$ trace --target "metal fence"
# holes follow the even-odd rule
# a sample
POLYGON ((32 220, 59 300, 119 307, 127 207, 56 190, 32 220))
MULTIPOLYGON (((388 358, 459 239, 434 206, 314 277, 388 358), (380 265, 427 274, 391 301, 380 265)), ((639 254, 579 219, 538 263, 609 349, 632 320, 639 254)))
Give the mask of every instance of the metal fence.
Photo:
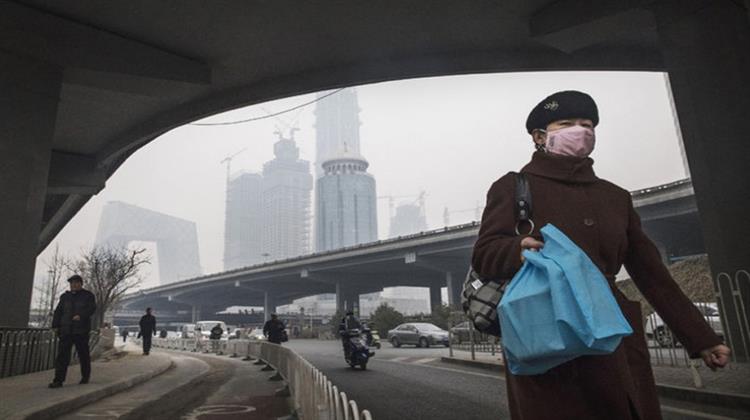
MULTIPOLYGON (((54 365, 58 347, 58 338, 54 331, 50 329, 24 328, 12 328, 2 327, 0 331, 0 378, 36 372, 54 368, 54 365)), ((93 330, 90 336, 90 347, 93 351, 99 339, 99 333, 93 330)), ((77 361, 77 354, 73 352, 73 362, 77 361)))
POLYGON ((257 359, 259 364, 265 364, 273 367, 286 382, 294 403, 295 413, 298 418, 305 420, 373 420, 368 410, 360 410, 356 402, 348 398, 345 392, 341 391, 319 370, 291 349, 264 341, 250 340, 207 340, 185 339, 166 339, 156 338, 152 341, 154 346, 168 349, 190 351, 207 351, 234 356, 245 356, 246 360, 257 359))

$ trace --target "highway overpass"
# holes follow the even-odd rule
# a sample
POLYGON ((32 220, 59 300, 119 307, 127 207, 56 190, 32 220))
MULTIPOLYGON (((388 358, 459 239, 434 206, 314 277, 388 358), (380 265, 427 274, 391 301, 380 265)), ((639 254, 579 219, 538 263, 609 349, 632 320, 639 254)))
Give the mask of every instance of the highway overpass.
MULTIPOLYGON (((441 287, 448 287, 449 304, 458 304, 461 285, 470 261, 471 252, 479 229, 478 223, 470 223, 331 251, 312 254, 199 277, 144 290, 128 296, 122 301, 126 309, 142 309, 149 306, 158 308, 161 313, 190 310, 192 317, 206 319, 229 306, 264 306, 266 315, 274 311, 276 306, 290 303, 294 299, 324 293, 337 293, 337 309, 353 308, 361 294, 381 291, 384 287, 407 286, 430 288, 431 306, 441 305, 441 287)), ((634 205, 642 218, 643 224, 648 234, 659 238, 658 245, 666 258, 705 252, 699 226, 699 220, 690 181, 686 179, 633 192, 634 205)))

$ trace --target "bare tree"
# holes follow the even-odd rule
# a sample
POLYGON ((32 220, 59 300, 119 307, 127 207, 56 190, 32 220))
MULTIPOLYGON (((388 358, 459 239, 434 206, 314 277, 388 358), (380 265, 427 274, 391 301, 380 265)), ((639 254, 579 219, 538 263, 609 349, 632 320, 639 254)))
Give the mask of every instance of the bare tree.
POLYGON ((48 329, 51 325, 52 317, 58 297, 62 292, 64 288, 62 281, 64 277, 69 271, 68 267, 69 263, 66 257, 59 252, 59 245, 56 245, 51 259, 45 262, 47 269, 47 276, 36 289, 38 298, 37 303, 37 307, 40 312, 39 327, 48 329))
POLYGON ((124 294, 138 286, 143 279, 138 275, 142 264, 150 264, 150 259, 146 254, 146 248, 131 250, 125 247, 98 246, 82 254, 80 259, 71 264, 72 269, 83 277, 87 288, 95 295, 97 308, 94 318, 94 327, 102 326, 105 314, 115 308, 124 294))

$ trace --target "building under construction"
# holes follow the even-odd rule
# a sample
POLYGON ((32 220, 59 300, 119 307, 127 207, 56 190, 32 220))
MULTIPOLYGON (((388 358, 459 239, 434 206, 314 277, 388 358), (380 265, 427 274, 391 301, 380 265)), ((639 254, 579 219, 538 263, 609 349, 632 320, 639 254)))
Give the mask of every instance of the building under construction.
POLYGON ((227 198, 225 228, 224 270, 248 266, 271 260, 285 259, 310 252, 310 216, 312 185, 312 178, 309 161, 299 159, 299 151, 292 136, 285 138, 279 133, 279 139, 274 145, 275 158, 264 165, 262 174, 245 172, 227 179, 227 198))

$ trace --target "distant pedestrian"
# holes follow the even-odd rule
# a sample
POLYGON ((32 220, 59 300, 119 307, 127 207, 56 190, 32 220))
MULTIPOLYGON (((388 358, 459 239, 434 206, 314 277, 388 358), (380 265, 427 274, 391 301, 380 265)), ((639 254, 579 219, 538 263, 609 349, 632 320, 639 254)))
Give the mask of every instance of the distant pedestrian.
POLYGON ((123 327, 121 334, 123 341, 123 343, 125 343, 129 334, 128 329, 123 327))
MULTIPOLYGON (((594 161, 589 157, 595 146, 595 128, 599 122, 598 107, 589 95, 576 91, 562 91, 545 98, 529 114, 526 127, 537 150, 521 172, 527 180, 533 202, 533 223, 517 221, 518 208, 527 203, 514 201, 518 175, 510 173, 497 180, 490 188, 472 258, 472 267, 485 279, 512 279, 524 263, 524 250, 544 252, 543 238, 535 228, 551 223, 566 234, 599 268, 613 292, 618 308, 596 307, 600 311, 621 310, 635 332, 625 338, 613 354, 580 356, 538 375, 513 375, 506 366, 505 382, 511 419, 661 419, 661 411, 645 338, 640 304, 628 299, 615 284, 615 276, 624 265, 637 287, 674 332, 690 358, 701 358, 712 371, 728 363, 730 350, 714 332, 694 305, 680 289, 663 263, 658 249, 645 233, 628 191, 598 177, 593 170, 594 161)), ((644 121, 622 121, 622 136, 612 140, 622 143, 627 141, 633 127, 641 125, 644 121)))
POLYGON ((284 338, 285 332, 285 326, 283 322, 279 320, 277 314, 273 313, 275 314, 271 314, 271 319, 267 321, 264 325, 263 329, 263 333, 267 338, 269 342, 277 344, 281 344, 281 342, 286 341, 284 338))
POLYGON ((142 338, 143 355, 149 355, 151 346, 152 336, 155 336, 157 334, 156 327, 156 318, 152 314, 152 308, 146 308, 146 314, 142 316, 139 322, 140 330, 138 336, 142 338))
POLYGON ((78 355, 81 371, 81 377, 80 384, 86 384, 90 381, 91 368, 89 348, 89 333, 91 329, 91 318, 97 309, 94 295, 90 291, 83 289, 83 278, 77 274, 67 278, 71 289, 63 294, 54 312, 52 327, 56 332, 59 338, 58 352, 55 364, 55 375, 53 381, 49 384, 49 388, 57 388, 61 387, 66 378, 67 371, 71 358, 71 350, 74 345, 78 355))
POLYGON ((209 336, 212 351, 217 352, 219 351, 219 342, 224 332, 220 324, 217 323, 210 331, 209 336))

